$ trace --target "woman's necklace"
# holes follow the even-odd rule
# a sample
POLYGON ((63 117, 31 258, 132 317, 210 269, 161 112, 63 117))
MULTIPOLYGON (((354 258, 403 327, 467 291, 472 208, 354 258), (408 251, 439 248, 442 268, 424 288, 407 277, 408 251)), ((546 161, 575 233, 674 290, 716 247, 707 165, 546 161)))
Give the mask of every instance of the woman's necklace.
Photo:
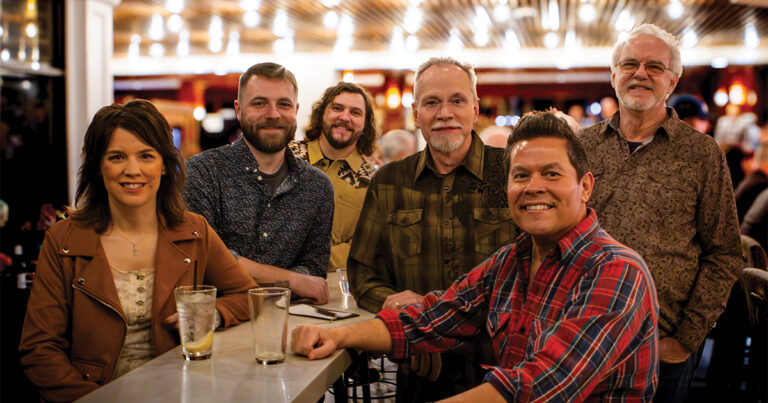
POLYGON ((137 256, 137 244, 143 240, 147 235, 148 234, 145 234, 138 239, 139 240, 134 241, 128 238, 122 234, 116 229, 113 229, 113 232, 119 236, 132 244, 132 248, 131 251, 133 254, 133 256, 137 256))

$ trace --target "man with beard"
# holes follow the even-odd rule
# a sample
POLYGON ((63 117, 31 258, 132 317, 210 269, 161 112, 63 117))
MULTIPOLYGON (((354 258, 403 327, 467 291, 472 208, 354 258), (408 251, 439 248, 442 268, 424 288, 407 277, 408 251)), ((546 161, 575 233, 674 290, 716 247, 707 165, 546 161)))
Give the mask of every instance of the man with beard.
MULTIPOLYGON (((349 258, 347 263, 351 290, 359 306, 376 313, 383 309, 398 309, 408 304, 420 303, 425 293, 446 288, 460 276, 479 264, 500 247, 512 242, 516 233, 504 192, 507 182, 503 149, 486 146, 472 129, 480 113, 473 67, 450 58, 431 58, 418 68, 415 79, 414 118, 427 143, 426 150, 381 167, 372 178, 352 241, 349 258)), ((398 401, 432 401, 457 394, 481 383, 485 372, 479 364, 493 364, 493 353, 487 339, 453 352, 414 357, 411 364, 401 365, 397 380, 398 401)))
POLYGON ((375 168, 365 157, 372 155, 375 138, 375 123, 371 97, 363 87, 354 83, 341 82, 327 89, 320 100, 313 105, 309 127, 306 131, 307 140, 290 142, 289 147, 296 157, 303 159, 326 173, 333 184, 335 206, 331 239, 331 254, 329 270, 335 270, 346 266, 350 243, 370 180, 375 168))
POLYGON ((330 235, 333 212, 333 191, 328 177, 315 167, 295 157, 286 147, 296 132, 297 86, 294 75, 282 66, 274 63, 260 63, 249 68, 240 78, 237 98, 233 104, 244 135, 231 144, 207 151, 188 160, 188 173, 184 197, 189 209, 204 216, 243 266, 258 282, 287 281, 293 293, 322 304, 328 301, 328 288, 325 280, 330 252, 330 235))
POLYGON ((696 352, 722 311, 741 264, 739 231, 730 175, 723 153, 712 138, 696 131, 680 119, 672 108, 666 107, 665 102, 674 89, 682 72, 678 41, 669 33, 651 24, 643 24, 629 33, 626 39, 618 42, 613 50, 611 82, 619 100, 619 111, 609 119, 581 131, 580 135, 590 160, 590 167, 595 177, 594 193, 589 205, 596 210, 603 228, 617 240, 639 252, 648 264, 656 284, 660 306, 659 331, 659 354, 661 362, 656 402, 683 402, 696 364, 696 352))

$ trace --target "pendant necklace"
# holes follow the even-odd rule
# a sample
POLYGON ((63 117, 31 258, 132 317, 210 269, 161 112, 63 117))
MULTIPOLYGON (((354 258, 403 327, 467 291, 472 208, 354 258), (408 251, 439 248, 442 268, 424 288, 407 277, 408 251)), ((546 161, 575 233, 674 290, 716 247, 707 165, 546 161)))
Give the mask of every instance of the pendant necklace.
POLYGON ((131 251, 133 254, 133 256, 137 256, 137 243, 138 243, 144 239, 147 235, 147 234, 144 235, 138 239, 139 240, 134 241, 128 238, 115 229, 113 229, 113 232, 119 236, 132 244, 132 248, 131 251))

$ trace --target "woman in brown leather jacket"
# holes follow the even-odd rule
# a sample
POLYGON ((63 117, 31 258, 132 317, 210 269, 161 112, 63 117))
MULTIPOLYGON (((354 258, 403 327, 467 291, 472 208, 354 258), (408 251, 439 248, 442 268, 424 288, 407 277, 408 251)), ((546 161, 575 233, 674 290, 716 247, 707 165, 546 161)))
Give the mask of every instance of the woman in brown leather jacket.
POLYGON ((123 105, 106 106, 97 112, 85 135, 76 199, 77 208, 69 218, 56 224, 47 232, 38 261, 37 278, 30 297, 20 343, 21 364, 30 380, 37 385, 43 398, 50 401, 72 401, 179 344, 173 288, 178 285, 211 284, 218 288, 217 312, 222 328, 248 319, 246 290, 257 285, 231 254, 203 217, 186 211, 180 195, 186 177, 183 162, 172 142, 170 126, 160 112, 148 101, 136 100, 123 105))

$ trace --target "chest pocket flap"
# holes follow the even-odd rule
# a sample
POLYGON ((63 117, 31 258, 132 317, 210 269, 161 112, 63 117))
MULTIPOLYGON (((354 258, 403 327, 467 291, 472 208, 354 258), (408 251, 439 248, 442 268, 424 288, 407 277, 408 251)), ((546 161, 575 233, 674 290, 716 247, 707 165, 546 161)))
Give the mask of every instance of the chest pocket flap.
POLYGON ((389 225, 390 235, 390 240, 393 253, 400 258, 407 258, 411 256, 417 255, 421 252, 422 228, 422 209, 416 209, 412 210, 403 210, 393 211, 388 213, 387 221, 389 225))
POLYGON ((475 243, 475 252, 484 256, 488 256, 499 248, 512 242, 515 235, 515 225, 510 212, 508 208, 475 208, 473 211, 473 219, 475 243))

